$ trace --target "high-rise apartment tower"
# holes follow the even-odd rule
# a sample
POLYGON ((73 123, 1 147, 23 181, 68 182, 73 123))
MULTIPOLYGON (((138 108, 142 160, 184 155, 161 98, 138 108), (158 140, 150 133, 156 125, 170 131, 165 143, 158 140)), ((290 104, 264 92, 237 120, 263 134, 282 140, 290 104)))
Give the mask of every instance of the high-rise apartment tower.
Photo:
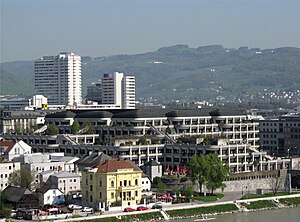
POLYGON ((81 84, 81 57, 71 52, 63 52, 56 56, 45 56, 40 59, 36 60, 34 64, 35 78, 35 89, 37 94, 41 94, 48 98, 48 103, 55 105, 73 105, 81 103, 82 99, 81 84))
POLYGON ((103 74, 102 83, 102 104, 114 104, 121 107, 123 109, 135 109, 135 77, 133 76, 126 76, 122 73, 116 72, 112 74, 103 74))

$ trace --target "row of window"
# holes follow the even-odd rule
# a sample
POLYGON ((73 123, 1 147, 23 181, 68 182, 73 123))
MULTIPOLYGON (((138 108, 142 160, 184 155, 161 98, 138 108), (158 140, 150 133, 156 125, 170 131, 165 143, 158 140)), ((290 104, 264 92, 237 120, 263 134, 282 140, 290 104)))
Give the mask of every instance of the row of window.
MULTIPOLYGON (((76 182, 76 179, 69 179, 69 182, 76 182)), ((65 183, 67 181, 63 180, 59 180, 59 183, 65 183)))
MULTIPOLYGON (((288 126, 300 126, 300 123, 285 123, 285 124, 283 123, 279 123, 280 126, 285 126, 283 125, 288 126)), ((277 124, 278 123, 262 123, 262 126, 275 126, 276 128, 277 124)))
POLYGON ((8 174, 2 174, 1 173, 0 178, 8 178, 11 174, 12 173, 8 174))
MULTIPOLYGON (((76 186, 72 187, 71 185, 69 188, 69 190, 73 190, 73 187, 75 191, 77 188, 76 186)), ((65 191, 66 189, 66 187, 61 187, 59 188, 61 191, 65 191)))
MULTIPOLYGON (((272 134, 271 133, 270 138, 277 138, 277 135, 275 133, 274 135, 272 134)), ((263 134, 263 138, 269 138, 269 137, 268 133, 267 135, 263 134)))

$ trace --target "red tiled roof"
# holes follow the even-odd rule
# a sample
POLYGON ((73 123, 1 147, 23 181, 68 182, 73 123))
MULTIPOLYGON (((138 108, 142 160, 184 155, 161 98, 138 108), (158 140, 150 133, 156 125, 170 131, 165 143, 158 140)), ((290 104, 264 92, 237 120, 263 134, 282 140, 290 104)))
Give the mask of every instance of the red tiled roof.
POLYGON ((6 147, 6 149, 4 151, 5 154, 9 153, 15 145, 16 143, 16 141, 12 140, 4 140, 0 141, 0 147, 6 147))
POLYGON ((133 171, 140 171, 141 173, 141 170, 136 164, 129 160, 117 159, 110 159, 103 163, 98 165, 97 168, 98 168, 97 172, 105 173, 112 172, 117 172, 118 169, 133 169, 133 171))

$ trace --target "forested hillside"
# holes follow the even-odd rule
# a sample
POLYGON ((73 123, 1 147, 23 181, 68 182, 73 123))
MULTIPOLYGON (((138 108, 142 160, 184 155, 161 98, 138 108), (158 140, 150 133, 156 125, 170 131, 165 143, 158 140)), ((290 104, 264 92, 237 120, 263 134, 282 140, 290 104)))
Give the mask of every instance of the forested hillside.
MULTIPOLYGON (((247 94, 251 96, 263 91, 266 89, 271 90, 294 91, 300 89, 300 49, 289 47, 273 49, 265 49, 241 47, 238 49, 229 49, 219 45, 205 46, 197 48, 190 48, 185 45, 178 45, 174 46, 161 48, 154 52, 132 55, 118 55, 114 56, 93 58, 82 55, 82 65, 83 91, 85 96, 86 86, 96 81, 100 78, 102 73, 118 71, 130 75, 135 75, 137 83, 137 98, 156 98, 161 101, 169 101, 173 99, 191 101, 215 98, 221 96, 230 97, 234 98, 237 95, 247 94)), ((33 61, 21 62, 2 63, 2 67, 33 86, 33 61)))

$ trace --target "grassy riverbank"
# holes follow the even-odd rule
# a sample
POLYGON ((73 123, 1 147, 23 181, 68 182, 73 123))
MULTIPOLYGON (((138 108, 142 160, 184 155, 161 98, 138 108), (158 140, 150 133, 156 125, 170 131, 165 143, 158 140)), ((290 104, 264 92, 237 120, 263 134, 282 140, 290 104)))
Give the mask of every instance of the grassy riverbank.
POLYGON ((263 198, 267 197, 282 196, 297 194, 299 194, 299 192, 291 192, 293 193, 285 192, 279 192, 274 195, 273 193, 257 194, 247 194, 241 197, 240 200, 250 199, 263 198))
POLYGON ((120 220, 118 218, 114 217, 108 217, 106 218, 102 218, 89 220, 87 217, 85 221, 84 219, 80 221, 95 222, 120 222, 120 220))
MULTIPOLYGON (((238 212, 239 208, 234 204, 224 204, 220 205, 206 206, 201 207, 201 205, 194 205, 194 208, 180 209, 173 210, 171 209, 165 209, 165 211, 172 219, 187 218, 200 216, 206 214, 214 214, 231 213, 238 212)), ((94 219, 89 220, 88 217, 80 219, 79 221, 96 222, 130 222, 137 221, 141 222, 156 221, 160 221, 165 220, 161 212, 151 212, 147 211, 149 212, 144 212, 140 214, 125 214, 121 216, 115 217, 102 218, 94 219)), ((237 203, 238 205, 242 205, 247 209, 255 211, 256 210, 264 210, 278 208, 287 207, 300 206, 300 197, 294 197, 290 198, 286 198, 277 200, 280 202, 269 200, 261 200, 257 199, 257 200, 246 203, 237 203)))
POLYGON ((152 213, 147 213, 131 215, 127 215, 121 216, 121 220, 118 220, 123 222, 138 221, 159 221, 163 220, 163 217, 161 213, 159 212, 154 212, 152 213))
POLYGON ((218 200, 224 197, 224 194, 215 194, 211 195, 203 196, 198 195, 194 195, 194 200, 208 202, 213 202, 218 200))
POLYGON ((247 209, 252 210, 268 208, 273 208, 277 207, 277 205, 271 201, 269 200, 259 200, 261 201, 257 201, 248 203, 245 203, 241 204, 247 208, 247 209))
POLYGON ((168 210, 167 213, 170 217, 174 218, 179 217, 188 217, 195 216, 203 214, 212 214, 216 213, 229 212, 236 211, 239 209, 233 204, 227 204, 223 205, 220 205, 204 207, 191 208, 187 209, 172 210, 168 210))
POLYGON ((296 206, 300 205, 300 198, 284 198, 286 199, 281 199, 279 200, 281 204, 283 204, 287 206, 296 206))
MULTIPOLYGON (((91 222, 125 222, 138 221, 142 222, 155 221, 159 221, 163 220, 163 217, 161 213, 159 212, 151 212, 153 213, 148 213, 129 215, 123 215, 118 217, 111 217, 103 218, 88 220, 88 218, 84 221, 91 222)), ((84 220, 83 218, 82 222, 84 220)))

